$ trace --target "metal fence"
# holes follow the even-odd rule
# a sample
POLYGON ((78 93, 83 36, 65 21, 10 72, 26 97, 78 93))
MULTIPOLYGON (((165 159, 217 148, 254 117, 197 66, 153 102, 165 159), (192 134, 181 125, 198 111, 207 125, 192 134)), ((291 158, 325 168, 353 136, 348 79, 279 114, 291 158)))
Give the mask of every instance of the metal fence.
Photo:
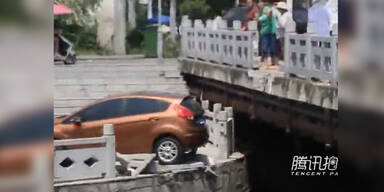
POLYGON ((227 21, 221 20, 218 21, 218 30, 213 27, 214 20, 207 20, 205 25, 201 20, 195 20, 192 27, 192 21, 187 19, 182 21, 181 32, 182 56, 188 58, 222 64, 230 65, 232 66, 250 69, 259 67, 257 59, 258 55, 258 38, 257 23, 253 21, 248 23, 248 31, 241 31, 241 21, 233 21, 233 28, 229 29, 227 21))
POLYGON ((338 37, 334 36, 330 37, 318 36, 311 34, 303 34, 287 33, 285 36, 285 62, 281 66, 280 70, 287 73, 292 74, 310 79, 328 80, 332 82, 338 82, 338 37))
POLYGON ((54 157, 54 181, 57 182, 69 181, 85 179, 108 178, 116 177, 115 162, 116 162, 115 145, 115 138, 113 125, 104 125, 104 134, 102 137, 94 138, 87 138, 63 140, 55 140, 54 143, 55 148, 54 157), (94 147, 89 147, 89 145, 97 145, 94 147))

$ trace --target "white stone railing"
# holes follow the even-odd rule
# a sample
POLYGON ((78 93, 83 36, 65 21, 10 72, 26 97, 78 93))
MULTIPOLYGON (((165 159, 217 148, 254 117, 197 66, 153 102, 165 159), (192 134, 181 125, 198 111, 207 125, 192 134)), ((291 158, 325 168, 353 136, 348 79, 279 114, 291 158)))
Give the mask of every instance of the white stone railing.
POLYGON ((280 70, 289 74, 293 74, 299 76, 309 79, 328 80, 332 82, 338 82, 338 37, 336 36, 328 37, 318 36, 311 34, 303 34, 287 33, 285 37, 285 61, 280 70))
MULTIPOLYGON (((248 31, 241 31, 241 21, 234 21, 232 30, 227 27, 227 22, 223 20, 218 21, 218 27, 213 27, 213 20, 207 20, 205 25, 201 20, 192 21, 188 19, 184 18, 182 22, 181 31, 181 47, 182 57, 213 63, 221 64, 249 69, 259 69, 258 58, 258 40, 257 23, 253 21, 248 23, 248 31)), ((307 79, 328 80, 331 82, 337 82, 338 78, 338 36, 326 37, 318 36, 311 34, 303 34, 287 33, 285 40, 285 59, 281 66, 280 70, 289 74, 306 78, 307 79)))
POLYGON ((86 179, 109 178, 116 177, 115 162, 116 162, 115 143, 115 138, 113 125, 104 125, 104 133, 102 137, 94 138, 88 138, 64 140, 55 140, 54 143, 55 148, 54 157, 54 182, 60 182, 86 179), (88 146, 92 145, 92 147, 88 146))
POLYGON ((235 152, 234 126, 233 110, 232 107, 226 107, 223 109, 221 104, 217 103, 213 105, 213 111, 209 111, 209 101, 202 101, 202 106, 205 111, 204 116, 207 118, 206 123, 209 133, 209 142, 213 144, 217 148, 219 152, 216 158, 221 159, 227 159, 231 154, 235 152))
POLYGON ((258 38, 257 23, 253 21, 248 23, 248 31, 241 31, 241 21, 233 21, 233 29, 228 29, 226 21, 222 20, 218 21, 218 28, 213 27, 213 20, 206 20, 206 25, 200 20, 195 20, 192 27, 192 21, 184 18, 181 28, 181 49, 183 57, 188 58, 221 64, 232 65, 230 66, 252 69, 259 67, 257 59, 258 55, 258 38))

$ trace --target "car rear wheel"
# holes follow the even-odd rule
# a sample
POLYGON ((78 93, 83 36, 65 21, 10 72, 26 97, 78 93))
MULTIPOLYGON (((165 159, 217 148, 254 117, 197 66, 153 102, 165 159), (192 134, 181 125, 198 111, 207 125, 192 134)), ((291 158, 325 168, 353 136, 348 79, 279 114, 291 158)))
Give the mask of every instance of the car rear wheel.
POLYGON ((175 164, 181 161, 183 152, 182 149, 180 142, 176 139, 172 137, 166 137, 159 139, 156 143, 155 148, 155 152, 157 156, 157 158, 160 162, 162 164, 175 164))

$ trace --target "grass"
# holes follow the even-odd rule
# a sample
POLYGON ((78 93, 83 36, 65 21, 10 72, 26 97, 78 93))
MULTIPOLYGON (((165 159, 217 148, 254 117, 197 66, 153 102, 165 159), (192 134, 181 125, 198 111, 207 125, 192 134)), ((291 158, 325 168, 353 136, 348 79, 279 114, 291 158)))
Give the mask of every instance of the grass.
POLYGON ((79 55, 98 55, 96 51, 94 50, 85 49, 83 48, 78 48, 80 49, 76 49, 76 54, 79 55))

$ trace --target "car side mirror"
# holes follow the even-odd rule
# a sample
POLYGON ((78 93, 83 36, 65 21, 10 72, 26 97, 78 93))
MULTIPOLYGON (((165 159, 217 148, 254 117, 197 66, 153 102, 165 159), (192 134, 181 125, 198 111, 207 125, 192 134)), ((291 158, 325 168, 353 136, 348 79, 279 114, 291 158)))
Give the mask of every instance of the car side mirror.
POLYGON ((72 118, 71 121, 72 123, 79 126, 80 124, 81 126, 82 121, 81 117, 77 116, 76 116, 72 118))

